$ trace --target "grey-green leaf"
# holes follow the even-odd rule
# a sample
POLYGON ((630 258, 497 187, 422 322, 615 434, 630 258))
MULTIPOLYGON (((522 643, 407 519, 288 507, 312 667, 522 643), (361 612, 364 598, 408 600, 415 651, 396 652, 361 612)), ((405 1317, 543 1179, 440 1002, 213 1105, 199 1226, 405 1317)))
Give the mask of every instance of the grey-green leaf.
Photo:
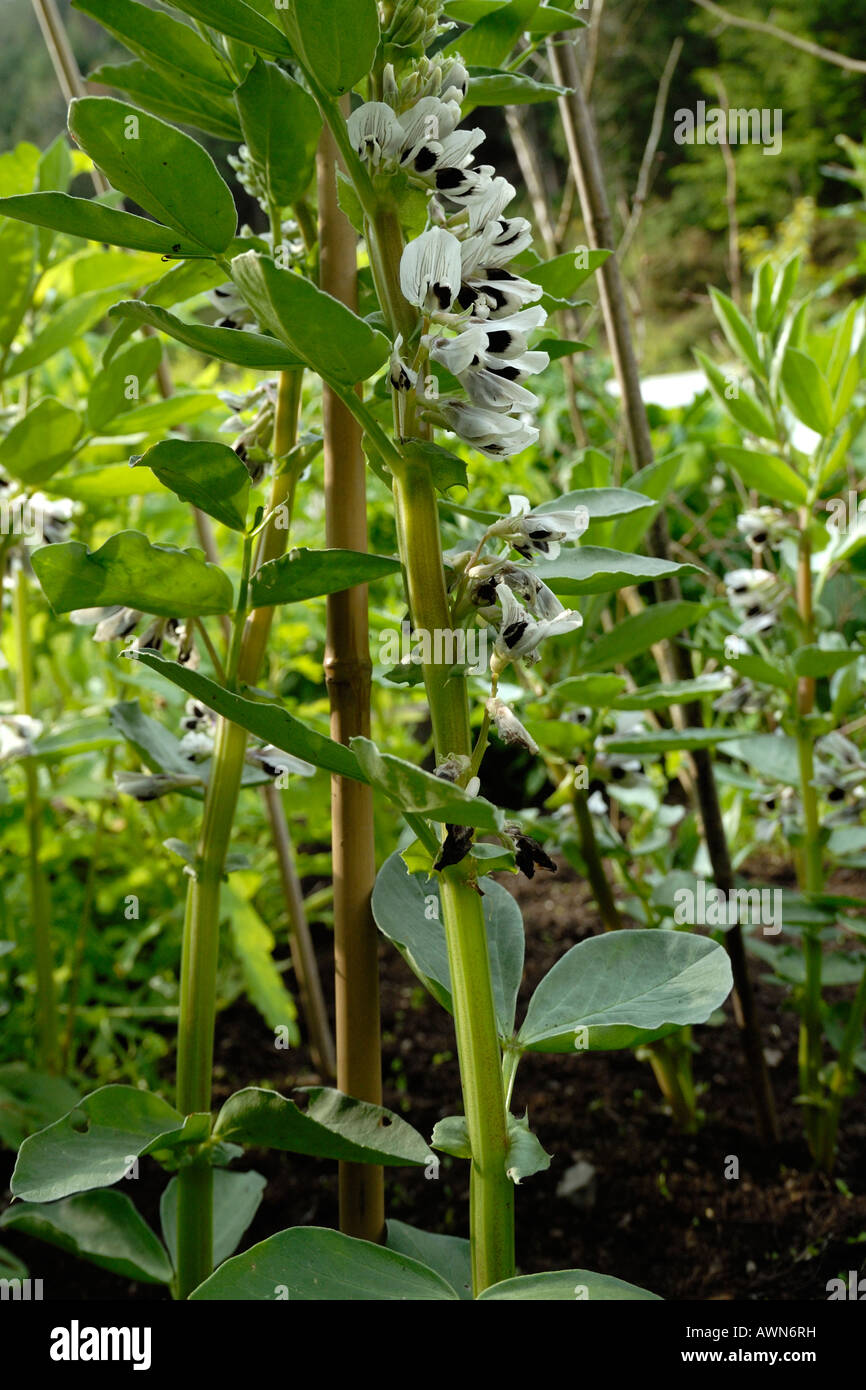
POLYGON ((420 1134, 405 1121, 385 1108, 350 1097, 337 1090, 326 1087, 297 1088, 309 1096, 306 1110, 274 1091, 252 1087, 235 1093, 222 1107, 214 1127, 214 1134, 221 1139, 235 1143, 358 1163, 423 1166, 430 1156, 429 1146, 420 1134))
POLYGON ((152 651, 144 650, 132 654, 134 658, 153 669, 215 712, 224 716, 268 743, 328 771, 360 781, 367 780, 354 754, 343 745, 316 732, 276 704, 246 698, 228 691, 202 674, 152 651))
POLYGON ((470 1242, 465 1238, 426 1232, 392 1218, 386 1222, 386 1248, 414 1259, 436 1272, 457 1292, 460 1298, 467 1301, 472 1299, 472 1283, 470 1242))
POLYGON ((580 1269, 573 1269, 539 1274, 519 1276, 489 1287, 479 1297, 480 1301, 616 1301, 661 1301, 658 1296, 646 1290, 615 1278, 580 1269))
MULTIPOLYGON (((437 879, 426 879, 423 873, 410 874, 399 852, 394 852, 385 862, 377 876, 372 899, 373 913, 378 927, 403 955, 410 967, 430 992, 449 1012, 453 1011, 450 970, 437 879)), ((521 912, 515 900, 502 885, 485 879, 483 902, 498 1030, 503 1040, 513 1035, 517 998, 523 971, 525 938, 521 912)))
POLYGON ((49 1204, 14 1203, 0 1218, 0 1226, 37 1238, 123 1277, 149 1283, 170 1283, 172 1276, 172 1268, 161 1243, 139 1214, 129 1197, 107 1189, 78 1194, 49 1204))
POLYGON ((281 1232, 229 1260, 189 1296, 195 1301, 456 1301, 459 1295, 441 1276, 412 1258, 326 1228, 300 1227, 281 1232))
POLYGON ((549 1052, 589 1051, 633 1047, 663 1029, 701 1023, 726 1000, 733 980, 725 949, 704 937, 662 930, 627 930, 589 938, 572 947, 552 968, 534 991, 517 1042, 527 1050, 549 1052))
POLYGON ((393 800, 404 812, 424 816, 439 822, 471 826, 481 830, 493 831, 501 829, 504 822, 503 812, 480 796, 472 797, 462 788, 421 769, 415 764, 390 754, 383 754, 371 740, 356 736, 349 744, 368 780, 393 800))
MULTIPOLYGON (((253 1219, 262 1201, 266 1180, 262 1175, 253 1171, 235 1172, 220 1168, 213 1169, 213 1263, 216 1268, 233 1254, 253 1219)), ((177 1260, 177 1178, 173 1177, 163 1192, 160 1202, 160 1221, 163 1237, 173 1265, 177 1260)))
POLYGON ((122 605, 160 616, 221 615, 233 609, 232 583, 221 569, 205 561, 201 552, 154 544, 139 532, 125 531, 112 537, 92 553, 80 541, 48 545, 34 552, 31 563, 54 612, 60 614, 81 608, 122 605))
POLYGON ((562 550, 556 560, 541 561, 533 568, 539 577, 557 594, 603 593, 631 585, 690 572, 698 572, 698 567, 594 546, 581 546, 576 548, 562 550))
POLYGON ((85 1098, 66 1116, 24 1141, 19 1152, 11 1185, 14 1196, 30 1202, 48 1202, 84 1191, 113 1185, 126 1175, 134 1159, 152 1152, 206 1139, 209 1117, 197 1116, 184 1117, 156 1094, 125 1085, 112 1085, 101 1088, 85 1098))

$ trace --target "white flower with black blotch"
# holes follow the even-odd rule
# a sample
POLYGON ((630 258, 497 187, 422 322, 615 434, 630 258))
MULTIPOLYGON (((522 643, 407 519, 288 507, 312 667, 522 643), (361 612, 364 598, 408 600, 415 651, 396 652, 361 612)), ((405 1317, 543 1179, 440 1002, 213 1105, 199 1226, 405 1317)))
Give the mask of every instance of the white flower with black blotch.
POLYGON ((215 327, 235 329, 256 332, 260 331, 258 322, 235 286, 231 281, 208 292, 208 297, 213 305, 219 310, 220 316, 216 322, 215 327))
MULTIPOLYGON (((465 273, 469 275, 482 269, 488 271, 505 267, 509 261, 532 245, 533 234, 530 222, 522 217, 506 218, 500 217, 486 225, 475 235, 465 241, 463 255, 465 273)), ((487 189, 483 187, 474 197, 473 202, 479 203, 486 197, 487 189)), ((473 204, 468 206, 471 214, 473 204)))
POLYGON ((403 146, 405 133, 393 109, 384 102, 369 102, 363 104, 350 114, 347 123, 349 139, 358 156, 366 160, 374 167, 397 158, 403 146))
POLYGON ((764 506, 746 511, 737 517, 737 529, 752 550, 758 552, 769 546, 776 547, 792 529, 783 512, 777 508, 764 506))
POLYGON ((30 756, 33 751, 33 743, 43 731, 43 725, 41 721, 25 714, 15 714, 0 717, 0 765, 18 758, 30 756))
POLYGON ((214 732, 205 728, 196 728, 186 732, 180 740, 178 746, 179 755, 194 763, 203 761, 213 756, 215 740, 214 732))
POLYGON ((571 509, 532 511, 527 497, 512 495, 509 499, 512 514, 490 528, 490 533, 505 540, 525 558, 530 559, 536 554, 551 559, 557 558, 562 543, 576 543, 588 528, 589 514, 586 506, 578 505, 571 509))
POLYGON ((202 776, 197 773, 154 773, 119 771, 114 774, 115 785, 120 794, 128 795, 141 802, 151 801, 169 793, 203 785, 202 776))
POLYGON ((539 438, 539 430, 519 419, 454 398, 439 401, 436 412, 445 426, 486 456, 493 458, 509 457, 521 452, 539 438))
POLYGON ((606 817, 608 808, 604 796, 600 790, 595 790, 589 796, 587 800, 587 808, 593 816, 600 817, 606 817))
POLYGON ((416 388, 418 374, 402 355, 403 343, 402 333, 395 340, 390 361, 389 374, 390 383, 393 389, 401 393, 406 393, 416 388))
POLYGON ((496 319, 512 316, 526 306, 541 298, 543 292, 542 287, 505 268, 485 268, 476 272, 464 273, 461 288, 455 302, 456 309, 471 310, 475 316, 496 319))
MULTIPOLYGON (((482 243, 475 240, 475 234, 482 231, 490 224, 496 224, 516 195, 516 189, 503 176, 495 176, 470 202, 467 207, 470 238, 464 241, 464 269, 468 272, 475 257, 475 251, 482 243)), ((476 265, 481 263, 475 260, 476 265)))
POLYGON ((245 756, 248 763, 260 767, 270 776, 276 778, 288 775, 311 777, 317 771, 313 765, 270 744, 248 748, 245 756))
POLYGON ((574 631, 583 625, 580 613, 565 609, 554 618, 537 620, 519 603, 507 584, 501 583, 495 587, 501 610, 499 630, 494 647, 491 669, 494 675, 498 675, 510 662, 522 659, 529 665, 540 659, 540 646, 546 638, 574 631))
POLYGON ((504 743, 521 747, 533 754, 538 754, 539 747, 521 722, 507 704, 498 697, 491 696, 486 703, 486 711, 495 730, 504 743))
POLYGON ((184 714, 180 722, 182 729, 186 732, 195 732, 215 728, 217 722, 215 713, 197 699, 191 697, 186 703, 184 714))
POLYGON ((440 99, 445 103, 455 102, 459 105, 464 100, 468 90, 470 82, 468 71, 459 59, 455 60, 441 72, 441 82, 440 99))
POLYGON ((727 574, 724 579, 728 601, 742 619, 738 634, 743 637, 753 636, 771 629, 776 623, 779 609, 784 597, 784 589, 777 577, 767 570, 756 568, 734 570, 727 574))
POLYGON ((491 623, 497 620, 499 612, 496 588, 499 583, 505 583, 536 619, 549 620, 560 616, 566 611, 562 603, 543 581, 529 568, 519 566, 508 560, 497 559, 474 564, 466 571, 469 584, 469 600, 479 611, 481 616, 491 623))
POLYGON ((461 285, 460 243, 457 238, 443 228, 431 228, 407 244, 402 254, 400 269, 401 290, 406 300, 429 315, 449 311, 461 285))

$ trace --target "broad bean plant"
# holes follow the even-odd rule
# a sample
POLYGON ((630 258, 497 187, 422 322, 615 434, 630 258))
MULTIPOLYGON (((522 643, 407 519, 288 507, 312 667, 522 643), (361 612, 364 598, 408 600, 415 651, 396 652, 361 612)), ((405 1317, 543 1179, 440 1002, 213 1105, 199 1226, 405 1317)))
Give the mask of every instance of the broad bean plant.
MULTIPOLYGON (((48 185, 0 201, 10 226, 50 231, 165 258, 172 266, 137 298, 105 291, 114 328, 100 370, 117 383, 157 360, 151 331, 264 376, 252 394, 229 401, 236 444, 168 435, 129 460, 218 527, 223 551, 179 548, 130 529, 98 546, 61 538, 31 551, 30 565, 54 613, 98 623, 97 638, 128 642, 123 657, 188 697, 182 729, 169 730, 128 707, 118 717, 147 769, 118 772, 119 792, 138 801, 183 797, 203 810, 195 843, 171 839, 189 882, 183 936, 175 1101, 133 1086, 104 1086, 21 1145, 7 1221, 119 1272, 169 1285, 176 1297, 199 1299, 645 1299, 656 1295, 586 1269, 520 1276, 515 1268, 514 1189, 550 1162, 526 1115, 511 1108, 523 1054, 653 1048, 663 1075, 677 1071, 670 1036, 710 1018, 732 987, 727 954, 717 941, 652 920, 575 944, 543 978, 517 1021, 525 939, 519 906, 491 871, 550 872, 545 845, 480 793, 479 770, 490 736, 536 754, 538 743, 515 707, 554 651, 582 637, 603 644, 600 595, 694 568, 639 553, 642 532, 624 524, 622 548, 593 542, 659 500, 638 490, 594 485, 538 500, 509 487, 509 461, 539 439, 533 385, 570 344, 543 335, 548 312, 572 298, 599 262, 576 252, 545 262, 534 249, 531 223, 511 211, 516 189, 484 159, 484 133, 469 120, 475 106, 538 98, 538 83, 518 70, 496 71, 525 34, 529 50, 564 23, 562 12, 516 1, 455 35, 438 1, 302 0, 174 4, 195 26, 127 0, 80 1, 133 51, 135 62, 101 75, 135 101, 86 96, 71 102, 68 131, 113 190, 94 200, 48 185), (239 789, 249 780, 302 777, 318 769, 371 790, 399 812, 405 832, 377 873, 372 905, 376 923, 454 1022, 461 1079, 452 1114, 428 1138, 368 1098, 317 1085, 298 1101, 252 1086, 212 1109, 219 939, 239 789), (375 582, 400 574, 432 726, 431 768, 358 734, 346 745, 292 714, 259 683, 275 609, 375 582), (374 1238, 292 1225, 239 1255, 233 1253, 261 1198, 262 1177, 230 1167, 246 1145, 361 1165, 425 1167, 445 1152, 470 1164, 468 1239, 457 1244, 392 1223, 374 1238), (361 427, 371 476, 391 497, 392 550, 287 548, 298 489, 315 490, 319 442, 311 428, 320 389, 361 427), (363 295, 358 311, 320 287, 331 248, 318 231, 312 179, 319 147, 319 229, 330 184, 356 239, 363 295), (238 229, 234 196, 203 146, 171 121, 237 139, 237 180, 264 210, 268 233, 238 229), (147 1155, 166 1168, 161 1240, 116 1185, 147 1155), (480 513, 452 500, 479 458, 495 461, 502 494, 499 509, 480 513), (207 290, 221 315, 211 326, 174 311, 207 290), (485 663, 463 661, 465 651, 486 651, 485 663), (122 194, 149 216, 122 210, 122 194)), ((819 984, 813 959, 806 988, 804 1077, 818 1085, 819 984)), ((556 695, 560 717, 600 704, 599 687, 565 685, 556 695)), ((50 959, 44 958, 38 983, 45 1056, 53 1050, 50 959)), ((800 738, 804 815, 815 817, 815 775, 804 733, 800 738)), ((807 889, 820 893, 818 846, 806 830, 807 889)), ((626 733, 599 755, 611 776, 631 737, 626 733)), ((850 1067, 844 1040, 830 1094, 841 1097, 850 1067)), ((829 373, 840 390, 856 320, 829 373)), ((829 477, 835 412, 830 385, 823 477, 829 477)), ((812 717, 804 668, 796 728, 812 717)), ((801 653, 824 659, 811 626, 801 653)), ((49 945, 35 913, 36 954, 49 945)), ((579 824, 598 807, 576 802, 579 824)))

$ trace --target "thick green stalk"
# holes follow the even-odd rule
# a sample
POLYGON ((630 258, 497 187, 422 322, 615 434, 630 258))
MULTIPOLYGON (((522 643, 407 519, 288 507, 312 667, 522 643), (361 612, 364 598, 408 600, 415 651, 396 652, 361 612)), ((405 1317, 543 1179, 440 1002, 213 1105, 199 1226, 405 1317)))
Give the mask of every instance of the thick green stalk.
MULTIPOLYGON (((816 1103, 821 1095, 820 1076, 822 1061, 822 943, 816 928, 805 927, 803 940, 805 979, 798 1054, 800 1091, 807 1103, 805 1123, 807 1136, 813 1153, 817 1158, 818 1135, 821 1125, 821 1114, 816 1103)), ((817 792, 814 786, 814 747, 812 735, 800 722, 797 737, 800 788, 804 819, 804 841, 801 876, 803 889, 810 894, 821 893, 824 879, 817 792)), ((801 524, 797 581, 797 602, 803 643, 808 644, 814 640, 814 624, 810 542, 808 534, 809 513, 805 510, 800 519, 801 524)), ((798 684, 796 716, 799 722, 809 719, 814 707, 815 682, 809 678, 801 678, 798 684)))
MULTIPOLYGON (((496 1023, 482 900, 464 865, 444 871, 441 880, 441 902, 448 950, 463 1098, 472 1154, 470 1197, 470 1231, 474 1294, 514 1274, 514 1193, 506 1168, 508 1141, 501 1055, 496 1023)), ((445 584, 435 491, 427 464, 406 462, 394 480, 394 499, 399 543, 413 625, 429 632, 449 630, 451 619, 445 584)), ((465 680, 451 677, 448 667, 432 664, 423 668, 438 760, 452 754, 471 755, 471 737, 465 680)))
MULTIPOLYGON (((36 1017, 40 1065, 49 1071, 56 1071, 58 1059, 58 1028, 46 880, 40 864, 41 842, 41 809, 37 768, 33 758, 23 759, 26 793, 26 821, 28 840, 28 865, 31 917, 36 977, 36 1017)), ((29 626, 27 578, 23 568, 19 568, 15 581, 13 611, 16 658, 17 707, 20 714, 32 716, 32 655, 29 626)))

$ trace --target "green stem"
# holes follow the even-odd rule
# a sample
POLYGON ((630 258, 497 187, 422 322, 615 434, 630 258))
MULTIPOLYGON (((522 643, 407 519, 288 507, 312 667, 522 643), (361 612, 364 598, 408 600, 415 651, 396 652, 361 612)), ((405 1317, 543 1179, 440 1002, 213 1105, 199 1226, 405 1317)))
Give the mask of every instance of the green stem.
MULTIPOLYGON (((806 1132, 813 1155, 817 1154, 822 1117, 818 1104, 821 1098, 820 1075, 822 1060, 822 946, 818 929, 805 927, 803 942, 805 975, 798 1057, 800 1091, 806 1102, 806 1132)), ((814 747, 811 733, 802 723, 811 715, 814 705, 814 680, 802 677, 798 683, 796 715, 798 722, 797 745, 805 841, 802 856, 802 888, 809 894, 821 893, 824 882, 823 863, 817 793, 814 784, 814 747)), ((810 543, 808 534, 809 514, 805 511, 799 520, 801 525, 797 579, 797 601, 803 642, 809 645, 814 639, 814 625, 810 543)))
MULTIPOLYGON (((451 976, 455 1024, 464 1106, 473 1157, 470 1188, 470 1231, 475 1296, 488 1286, 514 1275, 514 1194, 505 1166, 508 1141, 500 1046, 498 1041, 482 897, 462 864, 442 873, 441 898, 451 976)), ((444 576, 435 492, 427 465, 409 461, 394 479, 394 497, 398 536, 413 624, 427 631, 448 630, 451 621, 444 576)), ((432 664, 423 668, 438 761, 452 753, 471 755, 471 737, 465 680, 450 678, 449 668, 432 664)))
MULTIPOLYGON (((188 891, 182 951, 177 1073, 177 1107, 183 1113, 210 1113, 221 888, 244 766, 247 732, 224 718, 219 720, 204 807, 195 874, 188 891)), ((178 1254, 177 1293, 182 1300, 212 1272, 212 1170, 203 1157, 178 1172, 177 1246, 178 1254)), ((258 609, 248 618, 247 603, 253 536, 245 537, 242 576, 225 675, 230 686, 256 681, 274 610, 258 609)), ((301 372, 288 372, 281 375, 276 419, 274 453, 279 459, 289 451, 296 436, 301 372)), ((288 534, 269 525, 261 534, 259 561, 273 557, 288 534)), ((270 508, 293 498, 295 478, 290 471, 274 478, 270 508)))
MULTIPOLYGON (((28 868, 36 979, 36 1018, 40 1064, 50 1072, 56 1071, 58 1062, 58 1026, 46 881, 40 864, 41 844, 41 810, 37 765, 31 756, 23 760, 26 791, 26 820, 28 840, 28 868)), ((27 576, 20 567, 15 580, 13 611, 16 657, 17 709, 19 713, 33 717, 33 671, 28 609, 27 576)))
POLYGON ((863 1044, 863 1031, 866 1018, 866 972, 865 970, 851 1005, 838 1055, 829 1080, 830 1099, 826 1110, 822 1111, 820 1119, 816 1160, 825 1171, 831 1171, 834 1163, 837 1137, 842 1105, 845 1097, 848 1093, 854 1069, 854 1059, 858 1050, 863 1044))

